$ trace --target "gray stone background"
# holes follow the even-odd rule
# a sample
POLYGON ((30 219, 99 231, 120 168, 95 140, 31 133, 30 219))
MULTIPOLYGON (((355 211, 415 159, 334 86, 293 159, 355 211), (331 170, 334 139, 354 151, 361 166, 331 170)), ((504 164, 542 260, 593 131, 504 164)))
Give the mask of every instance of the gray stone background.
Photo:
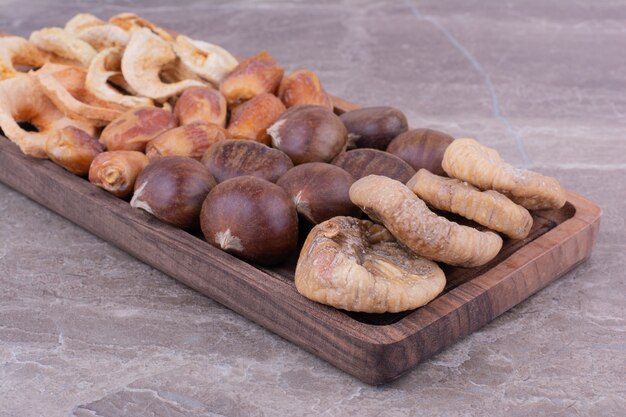
POLYGON ((133 11, 191 36, 220 44, 242 57, 266 48, 289 70, 302 67, 317 71, 328 91, 364 105, 388 104, 404 109, 412 126, 440 128, 456 136, 472 136, 499 150, 507 160, 557 177, 565 186, 599 203, 604 209, 601 233, 592 259, 551 286, 395 382, 378 388, 366 385, 134 259, 4 186, 0 186, 0 417, 45 416, 347 416, 487 415, 624 416, 626 407, 625 223, 626 199, 626 1, 513 0, 343 1, 292 2, 280 1, 43 1, 0 0, 0 30, 25 36, 38 27, 61 25, 77 12, 88 11, 104 18, 123 11, 133 11))

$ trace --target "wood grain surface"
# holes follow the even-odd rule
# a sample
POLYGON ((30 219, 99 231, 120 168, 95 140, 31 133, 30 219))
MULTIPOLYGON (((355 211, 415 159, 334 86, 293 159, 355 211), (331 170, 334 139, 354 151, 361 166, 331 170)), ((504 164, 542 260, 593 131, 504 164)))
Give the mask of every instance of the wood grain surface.
MULTIPOLYGON (((479 328, 558 278, 590 256, 599 229, 601 208, 575 193, 568 192, 568 202, 563 209, 533 213, 535 224, 528 238, 520 241, 505 240, 503 251, 488 265, 471 269, 445 267, 448 283, 443 293, 426 306, 410 312, 380 315, 348 313, 310 301, 297 293, 293 281, 295 257, 284 265, 269 269, 251 265, 213 247, 199 237, 159 221, 144 211, 132 209, 127 201, 119 199, 47 160, 33 159, 22 154, 17 147, 4 137, 0 137, 0 181, 143 261, 369 384, 380 384, 394 379, 436 353, 479 328)), ((340 99, 333 99, 338 113, 359 107, 340 99)))

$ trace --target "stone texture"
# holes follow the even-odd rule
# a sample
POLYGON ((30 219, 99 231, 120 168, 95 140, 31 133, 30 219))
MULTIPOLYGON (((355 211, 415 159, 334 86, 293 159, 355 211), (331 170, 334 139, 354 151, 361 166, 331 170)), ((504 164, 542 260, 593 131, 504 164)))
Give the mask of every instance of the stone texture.
POLYGON ((89 11, 103 18, 129 9, 192 36, 221 44, 242 57, 266 48, 290 70, 303 66, 317 71, 328 91, 364 105, 393 105, 405 110, 412 126, 436 127, 457 136, 473 136, 498 149, 510 161, 556 176, 565 186, 599 203, 604 209, 602 228, 593 258, 551 286, 395 382, 381 387, 367 386, 107 244, 0 184, 0 416, 319 416, 507 415, 618 416, 626 411, 626 251, 624 214, 626 210, 626 53, 625 9, 623 1, 578 2, 537 0, 497 2, 450 0, 380 2, 371 0, 306 2, 266 1, 113 2, 0 0, 0 30, 26 36, 37 27, 61 25, 78 11, 89 11))

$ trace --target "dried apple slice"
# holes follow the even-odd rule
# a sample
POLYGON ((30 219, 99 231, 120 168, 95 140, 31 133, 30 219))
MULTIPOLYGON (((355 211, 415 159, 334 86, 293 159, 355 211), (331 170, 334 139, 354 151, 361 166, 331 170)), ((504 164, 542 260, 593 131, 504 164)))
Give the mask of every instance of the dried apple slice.
POLYGON ((95 56, 97 52, 92 46, 61 28, 51 27, 32 32, 29 40, 39 48, 58 56, 64 59, 78 62, 82 67, 88 67, 90 61, 95 56))
POLYGON ((34 44, 23 38, 16 36, 0 37, 0 80, 10 78, 22 74, 15 66, 42 67, 47 61, 45 54, 40 51, 34 44))
POLYGON ((237 59, 220 46, 205 42, 191 39, 180 34, 173 45, 175 52, 186 66, 190 68, 194 73, 216 85, 220 83, 222 79, 238 65, 237 59))

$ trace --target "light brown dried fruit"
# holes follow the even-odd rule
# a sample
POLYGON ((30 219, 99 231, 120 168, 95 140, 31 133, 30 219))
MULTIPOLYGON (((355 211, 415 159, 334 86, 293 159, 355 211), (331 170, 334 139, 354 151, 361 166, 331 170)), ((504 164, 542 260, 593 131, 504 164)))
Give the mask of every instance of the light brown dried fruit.
POLYGON ((460 180, 437 176, 422 168, 406 185, 429 205, 437 209, 452 212, 474 221, 493 230, 503 233, 514 239, 523 239, 528 235, 533 223, 532 215, 523 207, 514 203, 504 195, 492 190, 482 191, 471 185, 460 180))
POLYGON ((0 80, 10 78, 24 73, 15 68, 16 66, 39 67, 43 66, 47 60, 45 54, 37 48, 34 44, 23 38, 15 36, 0 37, 0 80))
POLYGON ((269 136, 266 132, 286 110, 282 102, 274 95, 267 93, 263 93, 238 106, 232 111, 230 121, 227 129, 233 138, 246 139, 252 140, 266 144, 269 144, 270 140, 269 136))
POLYGON ((89 171, 91 163, 96 156, 104 150, 95 138, 84 131, 73 126, 66 126, 66 127, 53 131, 48 137, 46 141, 46 152, 48 157, 54 162, 71 172, 77 175, 86 175, 89 171))
POLYGON ((225 99, 220 92, 210 87, 192 87, 185 90, 176 102, 174 109, 174 113, 180 124, 184 125, 197 122, 211 123, 225 128, 227 113, 227 104, 225 99))
POLYGON ((278 87, 284 73, 284 69, 271 57, 267 51, 263 51, 256 56, 240 61, 236 68, 223 78, 220 84, 219 89, 226 99, 229 105, 233 106, 264 93, 274 93, 278 87))
POLYGON ((564 190, 556 179, 531 171, 516 168, 504 162, 496 150, 487 147, 472 139, 456 139, 446 150, 443 160, 443 168, 449 176, 468 182, 483 190, 492 189, 505 195, 515 202, 529 209, 559 209, 566 203, 566 195, 564 190))
POLYGON ((130 34, 135 31, 146 28, 157 35, 164 40, 168 42, 173 42, 174 38, 169 31, 158 26, 152 22, 133 13, 124 12, 113 16, 109 19, 109 23, 120 27, 130 34))
POLYGON ((105 25, 92 26, 81 30, 75 35, 80 39, 88 43, 97 51, 110 47, 119 48, 123 48, 128 44, 130 37, 128 33, 119 27, 111 24, 103 24, 105 25))
POLYGON ((452 222, 430 211, 424 202, 402 183, 382 176, 371 175, 355 182, 350 189, 350 197, 353 203, 360 207, 371 219, 384 225, 398 241, 417 254, 433 260, 464 267, 473 267, 485 264, 494 258, 502 247, 502 237, 492 232, 484 232, 452 222))
POLYGON ((322 87, 319 79, 315 73, 309 70, 303 69, 295 71, 283 78, 280 84, 277 95, 287 108, 297 105, 304 104, 318 105, 326 107, 332 111, 333 105, 330 97, 322 87))
POLYGON ((132 150, 144 152, 147 143, 165 131, 176 127, 176 121, 172 113, 168 111, 154 107, 139 107, 130 110, 124 113, 116 119, 111 122, 102 132, 99 141, 109 150, 132 150))
POLYGON ((238 61, 229 52, 217 45, 206 42, 191 39, 180 34, 173 45, 174 51, 186 66, 190 68, 194 73, 216 85, 220 83, 224 77, 238 65, 238 61))
POLYGON ((436 297, 444 289, 446 281, 443 271, 433 262, 411 253, 398 244, 388 231, 383 227, 366 220, 360 220, 349 217, 335 217, 314 227, 308 236, 301 252, 295 272, 295 285, 299 293, 312 300, 346 310, 373 313, 393 313, 417 308, 424 305, 436 297))
POLYGON ((93 27, 103 25, 106 23, 101 20, 93 14, 85 13, 79 13, 74 16, 68 21, 64 27, 65 31, 73 35, 76 35, 83 30, 93 27))
POLYGON ((96 55, 97 51, 90 45, 86 42, 60 28, 51 27, 32 32, 30 37, 30 41, 39 48, 65 59, 78 62, 84 68, 88 67, 91 60, 96 55))
POLYGON ((167 156, 184 156, 193 158, 199 160, 210 147, 220 141, 226 140, 229 136, 228 132, 224 129, 216 125, 198 122, 167 130, 149 142, 146 147, 146 154, 151 161, 157 159, 167 156))
POLYGON ((161 81, 160 74, 166 65, 175 62, 177 58, 170 45, 147 28, 141 28, 133 31, 129 42, 123 54, 121 65, 123 76, 132 88, 140 95, 157 100, 163 100, 180 93, 187 88, 194 86, 204 86, 202 82, 195 80, 188 79, 173 83, 167 84, 161 81))
POLYGON ((93 184, 108 191, 114 195, 122 198, 131 194, 138 176, 149 163, 147 156, 141 152, 135 151, 110 151, 99 154, 93 161, 89 170, 89 181, 93 184))
POLYGON ((352 175, 356 180, 371 175, 383 175, 401 182, 406 183, 415 173, 412 167, 398 157, 382 151, 374 149, 367 149, 356 149, 341 153, 337 157, 333 159, 332 164, 341 167, 352 175))

